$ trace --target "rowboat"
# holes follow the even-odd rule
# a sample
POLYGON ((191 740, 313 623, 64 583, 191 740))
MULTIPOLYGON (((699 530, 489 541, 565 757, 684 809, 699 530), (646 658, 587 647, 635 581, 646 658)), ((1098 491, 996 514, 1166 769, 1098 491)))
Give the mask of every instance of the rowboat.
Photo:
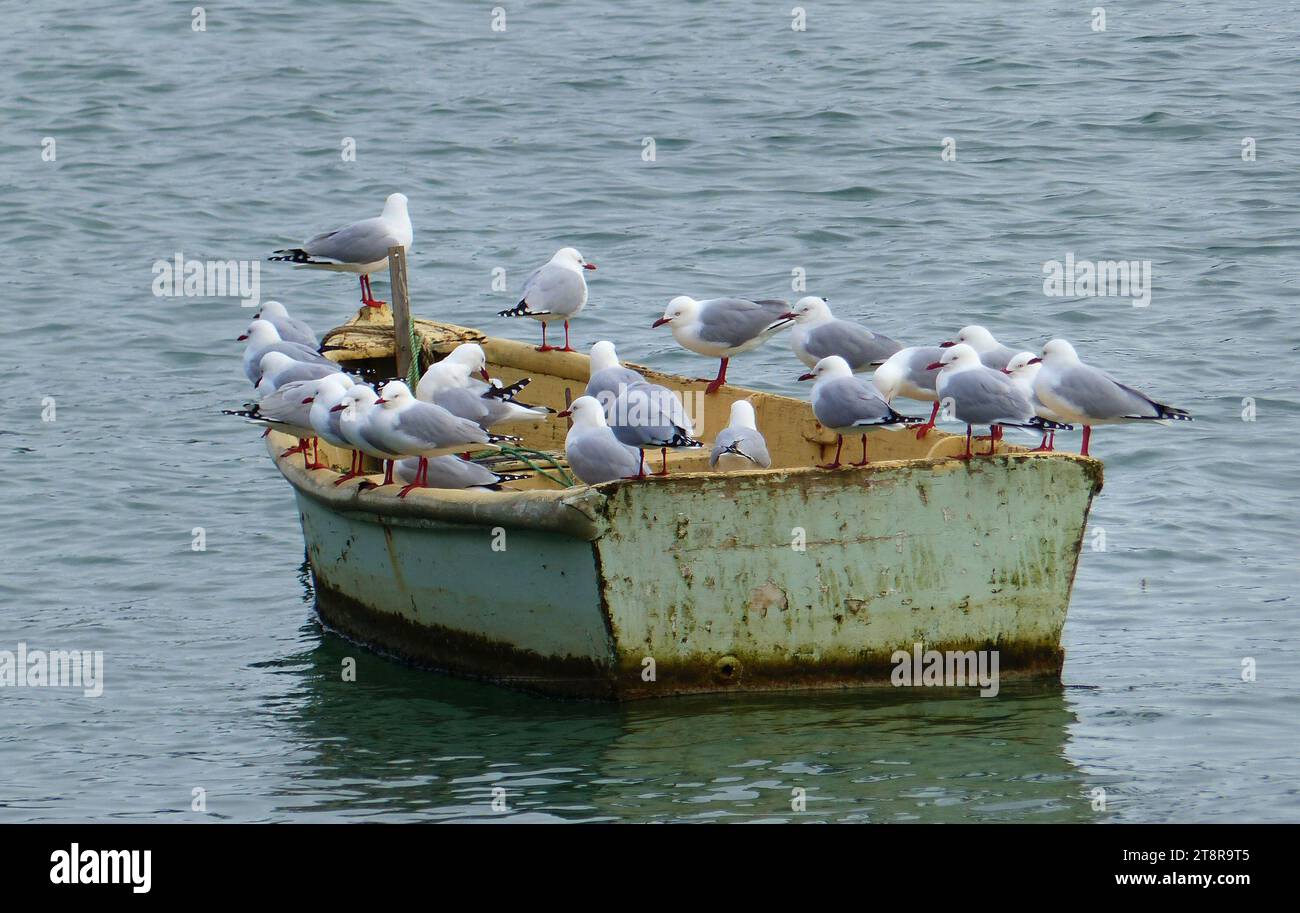
MULTIPOLYGON (((548 695, 623 700, 707 692, 834 688, 890 684, 897 650, 997 651, 1001 677, 1059 677, 1064 657, 1061 636, 1091 500, 1103 485, 1100 462, 1066 452, 1038 453, 999 441, 994 455, 963 461, 964 437, 934 430, 921 440, 910 430, 873 434, 869 466, 818 470, 833 452, 836 436, 817 424, 806 401, 729 385, 704 399, 702 382, 632 366, 702 407, 703 440, 712 441, 737 397, 750 399, 773 458, 772 469, 722 473, 709 471, 707 449, 672 452, 667 477, 567 486, 562 475, 565 420, 553 418, 507 428, 539 457, 531 463, 544 470, 499 491, 420 489, 399 500, 396 486, 334 484, 352 456, 321 442, 320 458, 332 468, 306 471, 301 457, 279 455, 294 442, 282 433, 269 434, 266 447, 296 496, 321 620, 343 636, 414 664, 548 695)), ((529 376, 525 399, 557 409, 582 393, 589 371, 585 354, 549 352, 449 323, 414 321, 421 364, 435 362, 464 340, 483 345, 492 375, 510 383, 529 376)), ((389 378, 394 373, 393 321, 387 308, 367 308, 324 340, 347 368, 389 378)))

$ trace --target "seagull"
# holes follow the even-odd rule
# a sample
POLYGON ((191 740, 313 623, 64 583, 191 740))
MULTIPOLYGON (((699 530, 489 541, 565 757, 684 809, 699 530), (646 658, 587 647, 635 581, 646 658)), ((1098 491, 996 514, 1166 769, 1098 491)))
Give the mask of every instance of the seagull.
POLYGON ((356 222, 335 230, 316 235, 304 243, 302 247, 278 250, 268 260, 290 262, 300 267, 360 273, 361 299, 364 306, 378 307, 386 303, 373 299, 369 277, 371 273, 387 268, 390 247, 399 246, 409 250, 413 240, 413 231, 407 208, 408 200, 404 194, 392 193, 386 199, 381 216, 356 222))
MULTIPOLYGON (((1003 370, 1028 396, 1036 414, 1040 417, 1053 421, 1064 423, 1065 419, 1049 409, 1043 404, 1034 391, 1034 384, 1037 376, 1041 369, 1041 362, 1029 351, 1016 354, 1003 370)), ((1037 451, 1054 451, 1054 430, 1045 432, 1037 451)))
POLYGON ((972 425, 989 425, 991 430, 988 456, 993 454, 1003 426, 1028 428, 1040 431, 1059 430, 1072 430, 1072 426, 1044 419, 1036 415, 1028 395, 1006 374, 983 364, 979 354, 970 344, 960 343, 947 349, 939 361, 929 367, 940 368, 936 387, 941 402, 952 402, 954 417, 967 424, 965 460, 971 458, 972 425))
POLYGON ((574 400, 568 409, 558 414, 562 417, 572 416, 573 423, 566 436, 565 453, 570 469, 579 480, 587 484, 597 484, 622 478, 643 478, 643 457, 638 449, 621 443, 607 424, 604 408, 594 397, 582 396, 574 400))
POLYGON ((413 489, 427 486, 426 470, 428 457, 468 450, 473 446, 498 449, 487 432, 474 422, 455 415, 439 406, 417 400, 403 381, 397 380, 385 384, 375 404, 384 408, 372 411, 364 431, 365 436, 387 452, 420 458, 416 479, 397 494, 402 499, 413 489))
POLYGON ((875 388, 858 379, 845 359, 832 355, 819 360, 813 370, 800 376, 799 381, 815 380, 811 400, 814 416, 825 427, 837 434, 837 451, 832 463, 818 465, 823 469, 835 469, 841 466, 840 458, 844 434, 860 434, 862 439, 862 460, 849 465, 862 466, 867 464, 867 430, 881 428, 892 430, 911 424, 922 423, 922 418, 900 415, 890 406, 875 388))
POLYGON ((1103 371, 1083 363, 1070 343, 1060 338, 1050 340, 1043 348, 1041 358, 1031 360, 1030 364, 1041 363, 1042 367, 1034 381, 1034 391, 1045 406, 1068 421, 1084 425, 1081 455, 1087 455, 1091 429, 1095 425, 1147 421, 1166 423, 1173 421, 1189 421, 1193 418, 1187 411, 1159 403, 1142 393, 1119 382, 1103 371))
POLYGON ((896 396, 934 403, 929 420, 920 426, 915 433, 920 440, 934 427, 939 409, 939 400, 936 390, 937 371, 929 368, 932 363, 938 362, 944 351, 940 346, 919 346, 904 348, 892 355, 872 374, 872 383, 888 403, 892 403, 896 396))
POLYGON ((492 379, 486 369, 486 355, 478 343, 462 343, 440 360, 429 366, 417 384, 416 398, 429 402, 434 391, 460 383, 477 393, 485 392, 491 385, 492 379), (462 365, 468 367, 470 375, 478 374, 481 380, 467 376, 458 369, 462 365))
POLYGON ((1019 351, 1003 345, 997 341, 990 331, 979 325, 969 325, 960 330, 956 339, 941 343, 939 347, 948 348, 963 343, 972 347, 979 355, 981 361, 985 366, 999 371, 1005 368, 1008 361, 1019 351))
MULTIPOLYGON (((449 489, 461 489, 500 490, 503 483, 525 479, 527 475, 510 475, 498 473, 482 465, 455 455, 428 457, 425 471, 426 487, 449 489)), ((407 458, 396 463, 395 475, 404 482, 413 482, 419 470, 419 458, 407 458)))
POLYGON ((266 320, 254 319, 244 333, 237 337, 237 341, 247 341, 243 358, 243 369, 250 382, 256 385, 260 376, 260 362, 263 355, 271 350, 282 353, 295 361, 336 366, 337 364, 319 353, 314 348, 298 343, 284 341, 272 323, 266 320))
POLYGON ((346 478, 352 478, 359 474, 362 455, 342 433, 341 422, 342 403, 347 394, 357 383, 345 373, 337 376, 338 380, 331 379, 328 385, 321 385, 312 402, 308 417, 309 423, 317 438, 323 438, 328 444, 352 451, 352 457, 349 473, 346 478))
POLYGON ((304 467, 309 470, 327 468, 318 461, 315 451, 308 460, 309 442, 315 442, 316 434, 310 419, 311 406, 318 395, 333 396, 335 391, 343 392, 351 383, 351 379, 341 374, 319 379, 298 381, 286 384, 254 403, 246 404, 245 410, 223 410, 224 414, 241 416, 270 430, 278 430, 292 435, 298 439, 298 445, 281 452, 281 458, 300 452, 304 455, 304 467))
POLYGON ((267 351, 261 358, 259 365, 259 374, 256 386, 258 394, 264 395, 287 383, 297 381, 318 379, 334 374, 344 373, 342 368, 335 363, 321 364, 296 361, 289 356, 277 351, 267 351))
POLYGON ((669 326, 676 342, 688 350, 707 356, 721 358, 719 373, 708 385, 705 394, 714 394, 726 381, 726 368, 731 357, 756 348, 775 331, 790 324, 783 316, 788 313, 788 302, 783 299, 752 300, 740 298, 721 298, 698 301, 688 296, 677 296, 670 301, 662 317, 655 321, 651 327, 669 326))
MULTIPOLYGON (((694 430, 681 399, 674 392, 664 386, 639 381, 622 387, 609 403, 601 402, 606 411, 606 420, 617 440, 642 452, 647 446, 661 449, 662 469, 654 475, 664 476, 668 474, 666 459, 666 450, 703 447, 701 442, 693 438, 694 430)), ((640 473, 645 473, 642 465, 640 473)))
POLYGON ((458 416, 475 422, 486 431, 495 425, 520 421, 541 421, 555 411, 545 406, 535 406, 514 401, 512 393, 506 393, 509 388, 483 385, 481 391, 470 387, 471 365, 462 360, 449 364, 444 358, 445 371, 431 376, 428 371, 418 384, 416 398, 422 401, 436 404, 458 416))
POLYGON ((590 352, 590 375, 584 394, 599 399, 607 408, 620 390, 639 382, 646 382, 644 377, 637 371, 625 367, 621 364, 613 342, 602 340, 592 345, 590 352))
POLYGON ((565 346, 558 351, 573 352, 569 340, 569 320, 577 315, 587 303, 588 292, 583 270, 596 270, 595 264, 589 262, 573 247, 565 247, 556 252, 548 262, 533 272, 525 282, 518 304, 513 308, 499 312, 497 316, 512 317, 530 317, 542 323, 542 344, 536 351, 545 352, 558 349, 546 343, 546 331, 548 323, 562 319, 565 330, 565 346))
POLYGON ((272 300, 264 303, 261 309, 254 315, 254 319, 262 319, 272 323, 283 341, 298 343, 319 351, 320 344, 319 339, 313 330, 306 324, 290 316, 284 305, 277 301, 272 300))
POLYGON ((772 462, 763 435, 757 430, 753 405, 747 400, 738 400, 732 403, 728 427, 719 432, 712 449, 709 466, 722 471, 734 471, 770 468, 772 462))
POLYGON ((330 410, 339 413, 339 425, 342 435, 354 449, 355 461, 349 472, 334 483, 338 485, 362 474, 360 454, 364 453, 385 462, 385 473, 382 485, 393 484, 394 464, 406 455, 384 449, 368 436, 367 432, 373 413, 378 411, 378 393, 368 385, 358 384, 349 389, 339 403, 330 410))
POLYGON ((855 323, 835 318, 824 297, 806 296, 799 300, 789 312, 781 315, 781 319, 793 321, 791 345, 795 355, 806 365, 812 369, 821 358, 831 355, 838 355, 844 358, 854 372, 864 372, 882 364, 903 346, 889 337, 873 333, 855 323))

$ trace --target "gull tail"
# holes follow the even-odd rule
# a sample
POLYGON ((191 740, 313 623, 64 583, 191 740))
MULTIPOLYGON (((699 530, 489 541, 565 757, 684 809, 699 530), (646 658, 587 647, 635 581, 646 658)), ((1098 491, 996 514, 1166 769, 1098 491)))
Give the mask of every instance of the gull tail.
POLYGON ((547 315, 551 312, 545 311, 534 311, 529 308, 525 300, 520 300, 518 304, 512 308, 498 312, 497 316, 508 317, 537 316, 547 315))
POLYGON ((497 474, 497 481, 485 487, 494 490, 501 490, 501 484, 509 482, 523 480, 530 477, 526 474, 497 474))
POLYGON ((891 410, 890 416, 884 424, 899 425, 905 426, 925 424, 928 420, 923 417, 903 415, 891 410))
POLYGON ((273 252, 285 256, 274 256, 268 257, 268 261, 297 263, 306 264, 327 264, 333 261, 325 260, 315 260, 306 250, 299 248, 294 248, 290 249, 284 249, 273 252))
POLYGON ((1036 429, 1040 431, 1070 431, 1074 430, 1074 425, 1047 420, 1036 416, 1019 426, 1036 429))
POLYGON ((721 453, 727 453, 740 456, 752 463, 757 463, 752 457, 741 450, 738 441, 734 441, 729 445, 722 449, 721 453))
POLYGON ((509 385, 501 386, 493 386, 483 394, 484 398, 498 399, 509 402, 513 402, 516 395, 526 386, 531 382, 531 378, 524 378, 509 385))
POLYGON ((509 443, 517 443, 521 441, 520 436, 489 434, 487 435, 489 444, 499 444, 504 442, 509 443))
POLYGON ((1190 421, 1194 418, 1185 410, 1151 401, 1151 405, 1156 409, 1157 414, 1153 416, 1125 416, 1125 418, 1135 420, 1152 420, 1166 425, 1175 421, 1190 421))
POLYGON ((683 433, 679 430, 675 430, 672 438, 665 443, 660 443, 660 447, 679 448, 695 448, 704 446, 701 441, 694 439, 683 433))

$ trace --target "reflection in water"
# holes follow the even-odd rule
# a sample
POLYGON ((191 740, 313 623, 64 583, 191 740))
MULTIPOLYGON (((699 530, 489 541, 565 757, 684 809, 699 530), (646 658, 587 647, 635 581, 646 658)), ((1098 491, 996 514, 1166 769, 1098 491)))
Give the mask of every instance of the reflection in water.
POLYGON ((748 820, 753 821, 1097 821, 1107 816, 1090 808, 1089 791, 1100 783, 1074 769, 1064 755, 1067 727, 1075 722, 1060 685, 1005 685, 996 699, 926 689, 693 697, 615 705, 541 698, 407 668, 310 624, 303 630, 309 649, 278 664, 297 684, 281 704, 283 736, 302 745, 293 784, 276 795, 278 812, 295 817, 526 821, 748 820), (342 681, 344 660, 356 659, 357 681, 342 681), (806 810, 792 810, 792 789, 806 790, 806 810), (505 811, 491 808, 495 788, 504 788, 505 811))

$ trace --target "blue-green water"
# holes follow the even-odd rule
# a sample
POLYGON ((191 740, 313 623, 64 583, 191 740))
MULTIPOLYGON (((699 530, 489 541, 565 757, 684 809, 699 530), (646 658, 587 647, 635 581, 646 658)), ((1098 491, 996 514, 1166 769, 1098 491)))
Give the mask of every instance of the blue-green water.
MULTIPOLYGON (((517 820, 1212 821, 1300 819, 1295 436, 1300 102, 1295 86, 1300 10, 1286 3, 1109 5, 1103 33, 1083 4, 807 3, 807 31, 792 31, 788 5, 511 2, 504 33, 492 31, 490 4, 248 2, 207 5, 206 32, 192 30, 191 3, 84 4, 0 2, 0 247, 5 253, 1 647, 104 650, 104 696, 54 689, 0 689, 0 820, 517 820), (558 246, 571 243, 600 265, 574 342, 612 337, 628 359, 698 375, 714 367, 648 328, 672 294, 788 295, 794 268, 840 312, 911 343, 936 342, 971 321, 1028 347, 1063 334, 1095 363, 1197 415, 1190 427, 1102 429, 1093 439, 1108 474, 1090 521, 1107 548, 1083 553, 1067 628, 1064 686, 1005 688, 997 699, 883 692, 687 699, 619 707, 550 701, 406 669, 320 631, 301 575, 302 541, 292 500, 252 429, 218 412, 246 398, 235 337, 249 316, 233 298, 154 298, 152 263, 174 257, 257 259, 320 228, 376 213, 392 190, 410 196, 412 292, 416 312, 532 339, 535 327, 492 317, 514 299, 491 289, 492 269, 505 268, 511 291, 558 246), (1152 260, 1153 300, 1045 297, 1041 266, 1065 258, 1152 260), (338 680, 345 656, 357 658, 359 682, 338 680), (505 787, 508 812, 490 809, 494 786, 505 787), (190 811, 194 789, 206 790, 207 813, 190 811), (193 528, 206 529, 207 551, 191 551, 193 528), (790 808, 795 787, 807 789, 807 811, 790 808), (956 140, 956 161, 941 159, 943 137, 956 140), (1242 681, 1243 658, 1256 660, 1256 681, 1242 681)), ((353 279, 262 264, 262 291, 324 329, 356 306, 353 279)), ((771 344, 732 365, 734 382, 793 393, 796 364, 784 344, 771 344)))

